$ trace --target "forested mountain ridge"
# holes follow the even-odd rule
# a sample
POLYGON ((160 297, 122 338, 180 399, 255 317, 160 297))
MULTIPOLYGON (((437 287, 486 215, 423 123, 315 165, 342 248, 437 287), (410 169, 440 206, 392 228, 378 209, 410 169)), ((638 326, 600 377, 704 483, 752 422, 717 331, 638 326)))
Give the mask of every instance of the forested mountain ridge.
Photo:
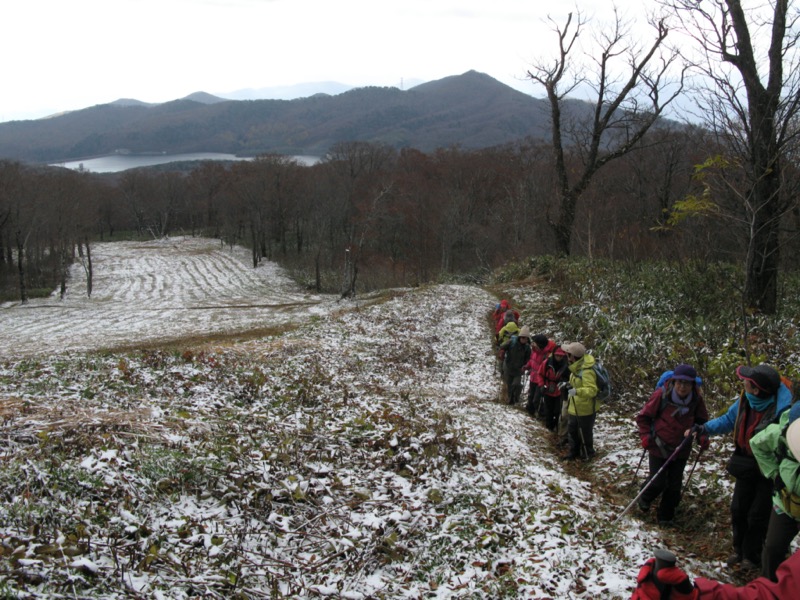
POLYGON ((243 155, 268 153, 323 155, 335 142, 364 141, 384 143, 397 148, 410 147, 425 151, 457 145, 466 148, 486 148, 528 137, 544 138, 549 130, 549 110, 545 101, 529 96, 474 70, 462 74, 423 84, 407 90, 385 87, 363 87, 333 96, 323 94, 292 100, 209 101, 198 93, 179 100, 153 105, 131 101, 98 105, 47 119, 0 123, 0 157, 29 162, 55 162, 120 152, 145 153, 221 152, 243 155))

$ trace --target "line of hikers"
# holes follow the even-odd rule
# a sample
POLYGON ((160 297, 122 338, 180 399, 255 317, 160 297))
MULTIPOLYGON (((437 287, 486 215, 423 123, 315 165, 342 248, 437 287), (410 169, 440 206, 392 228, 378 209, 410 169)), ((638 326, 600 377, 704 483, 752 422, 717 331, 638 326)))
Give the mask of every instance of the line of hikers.
POLYGON ((505 397, 510 405, 519 403, 527 382, 526 411, 543 420, 546 428, 557 435, 557 445, 569 447, 562 460, 574 460, 580 457, 588 461, 595 457, 593 434, 597 410, 598 381, 594 369, 595 359, 579 341, 559 345, 542 334, 531 335, 528 326, 519 327, 519 313, 511 308, 506 299, 496 306, 493 314, 497 349, 497 370, 502 378, 505 397))
MULTIPOLYGON (((659 581, 651 563, 642 567, 633 598, 649 600, 668 596, 647 595, 669 586, 674 598, 800 598, 800 550, 787 559, 793 540, 800 531, 800 402, 793 403, 792 383, 770 365, 739 366, 735 373, 742 382, 740 395, 719 418, 710 419, 703 395, 703 382, 692 365, 681 364, 663 374, 635 419, 644 455, 648 455, 649 474, 634 501, 645 514, 658 499, 657 518, 661 526, 671 526, 682 496, 684 473, 695 441, 699 447, 696 461, 709 445, 709 437, 731 433, 735 447, 725 469, 736 479, 730 506, 733 551, 726 563, 745 572, 760 570, 762 576, 741 589, 699 578, 694 586, 682 570, 664 571, 667 581, 659 581)), ((596 413, 597 380, 593 369, 594 359, 578 341, 559 346, 539 333, 531 338, 528 327, 518 327, 519 315, 504 301, 495 308, 495 328, 499 362, 509 404, 518 403, 522 389, 522 376, 530 377, 527 411, 543 418, 548 429, 568 438, 569 450, 565 458, 594 457, 592 432, 596 413)))

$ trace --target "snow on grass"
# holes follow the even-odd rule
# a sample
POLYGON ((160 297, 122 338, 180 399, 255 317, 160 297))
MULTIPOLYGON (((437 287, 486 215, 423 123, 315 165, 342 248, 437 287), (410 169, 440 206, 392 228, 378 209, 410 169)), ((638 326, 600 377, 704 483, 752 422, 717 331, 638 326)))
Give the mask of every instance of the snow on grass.
MULTIPOLYGON (((441 598, 628 598, 639 565, 664 543, 659 531, 628 517, 610 525, 633 494, 626 488, 640 455, 630 435, 631 421, 608 414, 598 419, 598 459, 590 466, 622 499, 610 504, 597 484, 559 462, 546 431, 522 411, 499 403, 487 315, 497 300, 478 287, 447 285, 391 292, 370 306, 299 294, 274 266, 251 270, 239 250, 222 249, 207 240, 183 240, 174 244, 109 244, 96 247, 98 282, 98 294, 89 301, 73 292, 62 308, 55 300, 41 301, 43 311, 17 306, 2 309, 2 332, 18 340, 25 356, 0 362, 0 454, 5 464, 0 476, 0 575, 7 590, 20 590, 28 597, 142 597, 441 598), (265 323, 291 323, 297 328, 214 346, 205 344, 168 351, 88 352, 109 346, 192 337, 197 333, 262 328, 265 323), (199 321, 197 306, 210 307, 215 320, 199 321)), ((528 310, 546 316, 547 295, 530 289, 528 310)))
POLYGON ((172 238, 158 241, 97 244, 92 249, 94 277, 92 298, 86 299, 86 281, 82 266, 73 264, 67 297, 62 301, 56 294, 46 299, 32 299, 27 304, 7 303, 0 308, 0 338, 15 342, 0 346, 0 359, 71 350, 91 350, 212 335, 229 334, 284 325, 335 309, 337 305, 333 298, 302 293, 273 263, 266 262, 253 270, 248 251, 239 247, 226 247, 216 240, 197 238, 172 238))

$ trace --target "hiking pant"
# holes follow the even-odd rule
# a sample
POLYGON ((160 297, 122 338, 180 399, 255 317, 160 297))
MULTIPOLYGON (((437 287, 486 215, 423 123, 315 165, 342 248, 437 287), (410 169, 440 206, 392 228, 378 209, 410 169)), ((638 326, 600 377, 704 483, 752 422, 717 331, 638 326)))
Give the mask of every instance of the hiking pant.
POLYGON ((584 451, 583 456, 589 458, 593 457, 595 453, 593 445, 593 429, 596 417, 596 413, 585 416, 579 416, 569 415, 568 426, 569 450, 569 455, 576 457, 582 456, 581 452, 584 451))
POLYGON ((546 428, 551 431, 555 431, 558 423, 561 397, 560 396, 553 396, 543 395, 542 400, 544 407, 544 419, 546 428))
POLYGON ((772 509, 772 497, 773 485, 772 481, 759 475, 751 478, 738 478, 735 482, 731 505, 731 515, 733 539, 733 546, 736 554, 757 564, 761 564, 762 549, 766 535, 772 509))
POLYGON ((557 427, 557 435, 560 440, 568 440, 568 422, 569 418, 568 411, 568 399, 566 395, 566 391, 562 391, 561 399, 560 416, 557 427))
POLYGON ((516 404, 519 400, 522 389, 522 374, 518 373, 515 375, 506 367, 505 379, 507 386, 509 404, 516 404))
POLYGON ((769 521, 762 557, 762 568, 761 575, 773 581, 777 581, 776 572, 777 568, 786 558, 793 540, 800 530, 800 522, 785 513, 778 513, 773 506, 769 521))
POLYGON ((688 457, 683 458, 675 457, 654 480, 653 476, 666 464, 667 458, 649 453, 649 465, 650 475, 642 487, 648 486, 640 499, 649 506, 660 494, 661 498, 658 506, 657 517, 659 521, 672 521, 677 507, 681 499, 683 476, 688 457))
POLYGON ((529 388, 526 408, 527 412, 533 416, 538 416, 540 412, 540 405, 542 397, 542 387, 531 383, 529 388))

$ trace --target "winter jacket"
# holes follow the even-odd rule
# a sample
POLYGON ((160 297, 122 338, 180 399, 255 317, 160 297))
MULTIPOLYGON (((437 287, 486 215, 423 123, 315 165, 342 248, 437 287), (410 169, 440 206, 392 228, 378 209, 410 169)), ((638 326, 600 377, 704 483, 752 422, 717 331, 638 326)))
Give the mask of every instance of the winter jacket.
POLYGON ((545 361, 542 362, 539 368, 539 379, 545 395, 552 397, 557 397, 561 395, 561 390, 557 387, 560 383, 569 381, 570 372, 568 360, 564 354, 561 363, 556 362, 553 354, 550 354, 545 361))
POLYGON ((596 398, 598 391, 595 372, 592 367, 596 363, 594 358, 591 354, 586 354, 569 366, 570 375, 569 382, 571 386, 577 393, 569 399, 568 406, 568 414, 574 416, 587 416, 596 413, 596 398))
POLYGON ((513 335, 510 340, 500 347, 505 351, 505 372, 508 377, 515 377, 520 376, 531 355, 531 348, 530 343, 520 343, 518 335, 513 335))
POLYGON ((539 370, 541 365, 547 358, 557 348, 557 344, 552 340, 549 339, 544 349, 540 349, 538 345, 534 344, 532 346, 531 358, 525 368, 530 371, 530 381, 532 385, 542 386, 543 382, 539 370))
POLYGON ((519 328, 516 322, 511 321, 507 324, 501 328, 498 334, 498 343, 501 347, 509 341, 511 337, 515 335, 519 332, 519 328))
MULTIPOLYGON (((789 420, 789 411, 783 411, 779 423, 770 424, 766 428, 751 439, 750 445, 762 473, 767 479, 774 480, 779 476, 786 491, 800 497, 800 465, 786 445, 784 430, 789 420)), ((780 493, 777 490, 773 496, 773 503, 777 512, 785 514, 784 503, 780 493)))
MULTIPOLYGON (((708 413, 702 394, 696 384, 692 386, 693 397, 683 415, 681 407, 671 401, 674 381, 669 379, 664 387, 660 387, 655 390, 636 417, 640 438, 650 454, 656 456, 668 457, 684 440, 684 433, 696 423, 701 424, 708 422, 708 413)), ((678 456, 682 458, 688 457, 691 452, 691 445, 687 444, 678 456)))
POLYGON ((699 600, 784 600, 795 599, 799 597, 800 583, 800 550, 795 552, 780 565, 777 570, 777 582, 775 583, 763 577, 759 577, 742 587, 721 583, 703 578, 695 578, 695 586, 699 593, 699 600))
POLYGON ((752 409, 742 393, 739 399, 731 405, 726 413, 721 416, 709 421, 705 425, 705 430, 708 435, 714 435, 734 432, 734 440, 737 453, 749 456, 753 456, 749 440, 777 419, 782 412, 791 406, 792 393, 782 382, 775 400, 766 410, 761 413, 756 412, 756 416, 759 420, 752 434, 748 436, 742 430, 746 423, 748 414, 752 409))

